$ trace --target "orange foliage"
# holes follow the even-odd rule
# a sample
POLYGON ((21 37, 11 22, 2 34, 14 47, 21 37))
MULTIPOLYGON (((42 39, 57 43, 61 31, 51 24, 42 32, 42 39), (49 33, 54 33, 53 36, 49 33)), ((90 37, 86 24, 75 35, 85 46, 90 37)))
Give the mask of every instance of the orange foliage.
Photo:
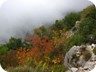
POLYGON ((32 56, 30 50, 29 50, 25 48, 19 48, 18 50, 17 48, 17 52, 16 56, 18 60, 20 65, 24 65, 27 64, 31 57, 32 56))
POLYGON ((62 31, 60 34, 62 35, 58 36, 58 32, 57 34, 54 30, 53 34, 54 32, 54 36, 51 40, 48 36, 39 37, 41 36, 35 34, 34 36, 27 36, 26 41, 30 43, 28 44, 33 48, 28 49, 24 48, 19 48, 17 51, 17 55, 16 55, 18 59, 20 64, 22 65, 27 64, 29 60, 36 61, 42 61, 40 60, 45 61, 46 59, 45 58, 49 56, 49 55, 53 53, 53 56, 54 56, 51 61, 52 63, 52 61, 63 62, 63 57, 59 47, 60 47, 60 46, 63 42, 64 41, 64 37, 62 38, 60 37, 65 35, 63 35, 62 31), (56 50, 57 52, 56 56, 53 52, 56 50), (54 60, 55 59, 57 60, 54 60))
POLYGON ((44 56, 45 55, 49 54, 51 52, 54 50, 54 47, 53 48, 54 44, 53 44, 53 40, 50 39, 49 38, 48 36, 43 36, 42 38, 39 35, 35 35, 31 38, 31 40, 30 40, 30 37, 28 41, 30 42, 30 43, 34 47, 32 48, 33 53, 36 53, 34 55, 37 54, 37 55, 40 55, 40 54, 37 53, 43 53, 41 54, 41 57, 42 55, 44 56), (35 52, 35 51, 38 51, 38 52, 35 52), (34 51, 34 50, 36 50, 34 51), (37 49, 37 50, 36 49, 37 49))
POLYGON ((66 36, 67 33, 65 29, 61 30, 59 32, 53 31, 53 37, 52 38, 54 42, 55 48, 57 48, 66 41, 67 34, 66 36))

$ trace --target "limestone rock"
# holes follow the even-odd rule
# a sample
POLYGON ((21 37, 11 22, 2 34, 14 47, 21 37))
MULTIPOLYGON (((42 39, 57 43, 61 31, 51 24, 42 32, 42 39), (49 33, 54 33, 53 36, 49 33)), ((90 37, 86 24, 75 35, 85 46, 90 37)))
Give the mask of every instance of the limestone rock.
POLYGON ((93 45, 88 45, 74 46, 66 53, 64 61, 64 65, 67 67, 68 67, 69 70, 66 72, 88 72, 92 70, 93 69, 94 69, 96 62, 96 57, 94 53, 93 54, 93 50, 96 46, 95 44, 91 44, 93 45))

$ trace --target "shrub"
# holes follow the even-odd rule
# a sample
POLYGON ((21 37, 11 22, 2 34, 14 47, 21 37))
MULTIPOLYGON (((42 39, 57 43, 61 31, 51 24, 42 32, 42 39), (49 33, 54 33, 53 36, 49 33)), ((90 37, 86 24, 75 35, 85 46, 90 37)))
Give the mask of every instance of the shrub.
POLYGON ((1 45, 0 48, 0 54, 2 55, 7 53, 9 49, 8 48, 6 45, 1 45))
POLYGON ((80 44, 84 43, 84 36, 83 38, 82 34, 76 34, 72 36, 68 39, 68 44, 72 46, 75 45, 82 45, 80 44))
POLYGON ((16 50, 16 57, 18 61, 19 65, 26 65, 31 63, 32 55, 31 49, 21 48, 20 48, 16 50))
POLYGON ((16 57, 16 51, 12 50, 11 49, 8 53, 0 56, 1 64, 3 68, 14 67, 18 66, 18 61, 16 57))

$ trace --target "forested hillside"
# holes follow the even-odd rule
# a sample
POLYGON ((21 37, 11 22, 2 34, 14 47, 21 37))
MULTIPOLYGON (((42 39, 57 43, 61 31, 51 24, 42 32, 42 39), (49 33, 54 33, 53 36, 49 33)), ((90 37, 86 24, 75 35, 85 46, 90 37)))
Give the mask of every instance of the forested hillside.
MULTIPOLYGON (((67 14, 64 18, 60 20, 56 20, 55 23, 50 26, 42 26, 38 28, 34 29, 34 33, 32 35, 26 34, 26 39, 18 38, 11 37, 7 43, 5 44, 1 44, 0 47, 0 62, 3 68, 7 70, 9 70, 9 72, 64 72, 68 69, 65 67, 64 66, 64 58, 66 53, 71 47, 75 45, 90 44, 95 43, 96 45, 96 10, 95 6, 91 5, 93 6, 89 6, 80 12, 76 13, 77 12, 71 12, 67 14)), ((95 55, 96 54, 96 50, 94 50, 95 55)))

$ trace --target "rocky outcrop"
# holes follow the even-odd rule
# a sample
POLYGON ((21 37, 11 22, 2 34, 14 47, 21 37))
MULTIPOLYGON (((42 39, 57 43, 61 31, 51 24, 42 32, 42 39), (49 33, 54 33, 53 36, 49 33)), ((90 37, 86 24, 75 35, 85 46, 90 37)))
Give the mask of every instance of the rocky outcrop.
POLYGON ((91 44, 93 45, 88 45, 74 46, 66 53, 64 61, 64 65, 67 67, 68 67, 69 70, 65 72, 88 72, 92 70, 93 69, 94 69, 96 62, 96 58, 95 60, 96 57, 94 53, 93 54, 93 50, 96 46, 95 44, 91 44))
POLYGON ((67 34, 67 38, 68 38, 75 34, 78 30, 79 24, 80 26, 81 21, 76 21, 75 25, 67 34))

